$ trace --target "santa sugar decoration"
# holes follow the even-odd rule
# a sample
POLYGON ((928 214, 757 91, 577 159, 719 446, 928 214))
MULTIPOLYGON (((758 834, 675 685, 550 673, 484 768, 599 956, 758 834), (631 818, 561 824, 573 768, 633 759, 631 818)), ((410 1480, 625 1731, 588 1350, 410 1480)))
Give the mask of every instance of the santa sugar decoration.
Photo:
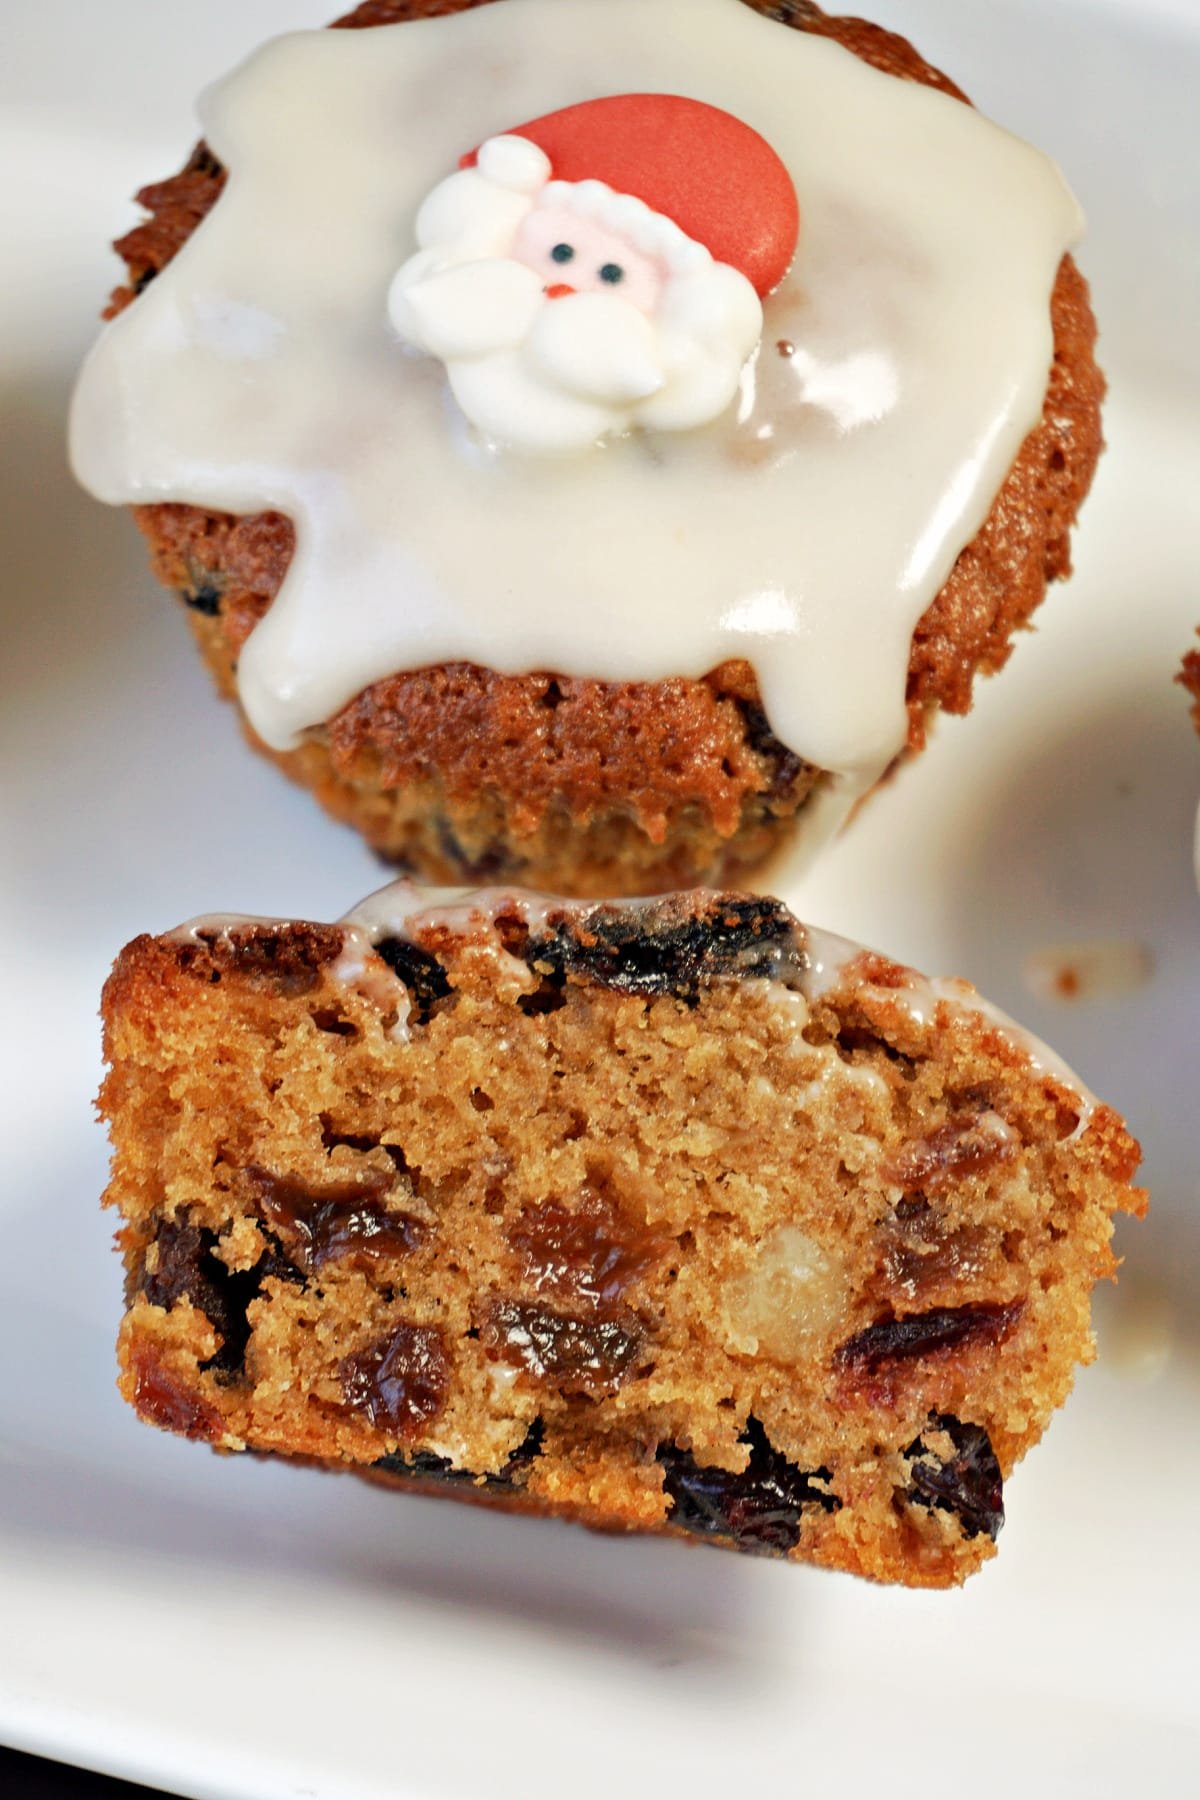
POLYGON ((699 101, 664 94, 623 94, 582 102, 488 139, 428 195, 416 218, 417 253, 397 273, 388 295, 391 322, 406 345, 441 359, 461 411, 488 440, 514 449, 548 452, 582 449, 635 427, 676 432, 702 426, 726 411, 763 332, 762 298, 782 280, 795 253, 799 223, 796 191, 781 159, 759 134, 730 114, 699 101))

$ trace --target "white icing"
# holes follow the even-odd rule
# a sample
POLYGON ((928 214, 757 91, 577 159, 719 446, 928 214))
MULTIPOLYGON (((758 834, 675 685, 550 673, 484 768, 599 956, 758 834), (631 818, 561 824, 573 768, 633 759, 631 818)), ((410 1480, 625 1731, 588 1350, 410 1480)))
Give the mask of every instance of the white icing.
POLYGON ((175 500, 238 513, 278 507, 297 524, 297 552, 280 595, 240 656, 239 691, 252 725, 271 746, 284 747, 388 672, 461 659, 512 674, 541 669, 618 681, 701 675, 730 656, 752 661, 774 731, 808 761, 845 777, 842 800, 882 770, 905 739, 905 677, 913 628, 984 518, 1042 404, 1052 349, 1048 302, 1058 262, 1080 228, 1078 208, 1051 162, 943 94, 875 72, 830 41, 782 28, 733 0, 507 0, 455 16, 360 32, 300 33, 272 42, 203 99, 205 135, 232 173, 222 200, 168 268, 101 336, 82 375, 72 414, 72 455, 79 479, 110 503, 175 500), (417 209, 472 144, 576 100, 636 90, 705 100, 746 121, 783 157, 801 201, 801 242, 791 274, 767 301, 764 347, 746 368, 735 407, 700 431, 635 433, 584 455, 545 460, 487 449, 460 418, 440 363, 404 352, 387 317, 389 283, 416 246, 417 209))
POLYGON ((375 952, 372 940, 366 931, 352 927, 346 931, 341 951, 330 968, 330 976, 342 986, 362 994, 383 1013, 396 1015, 385 1033, 394 1042, 408 1042, 410 1037, 408 1024, 411 1008, 408 990, 395 973, 375 952))
POLYGON ((286 922, 260 915, 246 915, 233 913, 199 915, 185 922, 164 935, 169 942, 201 944, 243 928, 267 927, 274 929, 286 922))

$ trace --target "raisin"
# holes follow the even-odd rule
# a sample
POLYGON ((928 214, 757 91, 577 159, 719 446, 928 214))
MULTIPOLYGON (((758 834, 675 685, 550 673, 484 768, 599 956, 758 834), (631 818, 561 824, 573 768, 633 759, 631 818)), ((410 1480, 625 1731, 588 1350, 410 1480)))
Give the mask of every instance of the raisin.
POLYGON ((419 1246, 426 1234, 423 1223, 411 1215, 387 1212, 372 1202, 365 1202, 342 1208, 324 1208, 313 1223, 312 1266, 319 1269, 326 1262, 350 1256, 373 1259, 407 1254, 419 1246))
POLYGON ((649 997, 668 994, 693 1004, 703 987, 717 978, 799 980, 808 965, 791 914, 777 901, 749 897, 713 896, 703 901, 680 897, 618 907, 602 905, 549 916, 553 931, 529 939, 522 954, 536 973, 562 980, 570 973, 615 991, 649 997))
POLYGON ((515 877, 519 873, 521 865, 502 843, 494 842, 475 854, 469 853, 462 844, 445 816, 439 815, 436 822, 439 848, 447 861, 465 883, 481 885, 515 877))
POLYGON ((343 1146, 364 1154, 380 1146, 380 1140, 377 1136, 362 1134, 344 1134, 334 1131, 329 1114, 321 1114, 322 1144, 327 1151, 343 1146))
POLYGON ((909 1199, 898 1204, 892 1219, 881 1228, 881 1271, 886 1288, 914 1301, 934 1289, 981 1275, 995 1250, 994 1236, 980 1226, 951 1225, 944 1213, 920 1199, 909 1199))
POLYGON ((519 997, 517 1001, 518 1009, 527 1016, 543 1016, 560 1010, 567 1005, 564 977, 560 973, 542 977, 536 990, 519 997))
POLYGON ((214 1440, 222 1435, 223 1425, 214 1408, 188 1390, 174 1375, 169 1373, 151 1348, 140 1344, 131 1353, 131 1365, 134 1385, 133 1402, 137 1414, 150 1423, 193 1439, 214 1440))
POLYGON ((357 1254, 371 1259, 409 1253, 421 1243, 425 1231, 421 1221, 405 1213, 387 1211, 379 1202, 379 1197, 391 1189, 394 1177, 382 1171, 366 1168, 355 1181, 314 1188, 293 1177, 274 1173, 256 1164, 244 1168, 259 1215, 290 1244, 298 1265, 307 1272, 335 1259, 357 1254))
POLYGON ((493 1302, 481 1327, 483 1345, 502 1359, 565 1392, 593 1397, 619 1389, 635 1372, 646 1339, 642 1326, 633 1314, 587 1318, 560 1313, 545 1307, 504 1300, 493 1302))
POLYGON ((838 1032, 836 1042, 845 1060, 852 1061, 859 1054, 868 1056, 882 1054, 909 1078, 915 1073, 915 1062, 872 1030, 863 1026, 851 1024, 843 1026, 838 1032))
POLYGON ((441 1332, 437 1327, 401 1323, 373 1343, 341 1360, 339 1372, 345 1402, 354 1410, 364 1412, 370 1421, 399 1438, 412 1437, 444 1408, 450 1372, 441 1332))
POLYGON ((921 1357, 977 1343, 997 1344, 1009 1336, 1024 1309, 1022 1300, 1006 1304, 985 1303, 937 1309, 900 1318, 880 1320, 860 1331, 840 1346, 833 1357, 837 1367, 870 1374, 887 1364, 921 1357))
POLYGON ((910 1485, 905 1497, 912 1504, 950 1511, 959 1518, 965 1536, 971 1538, 984 1533, 995 1540, 1004 1522, 1003 1480, 1000 1467, 986 1431, 978 1425, 964 1423, 951 1415, 931 1414, 926 1431, 943 1433, 950 1441, 954 1453, 947 1458, 926 1444, 924 1436, 917 1437, 904 1453, 911 1463, 910 1485))
POLYGON ((553 1200, 527 1210, 508 1232, 509 1242, 522 1258, 522 1275, 537 1290, 599 1306, 618 1301, 626 1288, 646 1273, 662 1255, 668 1244, 624 1223, 614 1202, 591 1189, 585 1189, 573 1211, 553 1200))
POLYGON ((408 991, 412 1005, 411 1022, 424 1025, 439 1009, 439 1003, 450 997, 453 991, 445 970, 435 956, 417 946, 399 938, 384 938, 375 947, 377 952, 399 978, 408 991))
POLYGON ((325 1034, 352 1038, 358 1036, 358 1027, 335 1007, 327 1007, 313 1010, 310 1016, 315 1027, 325 1034))
MULTIPOLYGON (((214 617, 219 614, 222 595, 221 589, 208 583, 202 583, 195 586, 179 590, 180 596, 189 609, 195 610, 203 616, 214 617)), ((139 294, 158 271, 148 270, 134 285, 134 292, 139 294)))
POLYGON ((185 172, 201 174, 214 179, 222 179, 225 174, 224 165, 202 139, 194 148, 185 167, 185 172))
MULTIPOLYGON (((738 704, 742 713, 747 741, 752 749, 770 765, 769 785, 766 791, 769 797, 778 800, 786 797, 799 777, 807 772, 808 765, 774 735, 764 710, 759 704, 740 700, 738 704)), ((781 343, 780 354, 793 354, 791 345, 785 352, 781 343)))
POLYGON ((497 1476, 485 1478, 496 1483, 504 1482, 513 1485, 523 1484, 533 1464, 543 1451, 545 1431, 543 1420, 539 1417, 533 1421, 520 1445, 513 1451, 504 1467, 497 1476))
POLYGON ((150 1304, 168 1310, 184 1296, 206 1314, 215 1327, 221 1307, 217 1294, 201 1269, 202 1261, 213 1240, 212 1233, 204 1233, 185 1219, 171 1217, 158 1221, 154 1242, 156 1250, 154 1270, 143 1265, 140 1278, 141 1292, 150 1304))
POLYGON ((259 1164, 249 1164, 242 1170, 256 1208, 269 1226, 285 1233, 310 1232, 314 1215, 327 1206, 344 1206, 360 1201, 377 1199, 392 1188, 392 1176, 374 1168, 363 1168, 353 1180, 315 1187, 294 1176, 276 1173, 259 1164))
POLYGON ((908 1147, 884 1173, 886 1179, 909 1191, 919 1189, 930 1195, 952 1186, 964 1176, 978 1174, 1015 1155, 1015 1143, 1004 1132, 999 1121, 992 1125, 980 1118, 957 1117, 950 1120, 927 1137, 908 1147))
POLYGON ((481 1477, 469 1470, 455 1466, 449 1459, 430 1452, 419 1451, 406 1456, 396 1453, 389 1454, 377 1459, 371 1466, 376 1471, 394 1477, 435 1482, 448 1486, 484 1486, 492 1482, 499 1484, 499 1477, 481 1477))
POLYGON ((657 1460, 664 1470, 664 1490, 671 1501, 670 1522, 695 1534, 728 1539, 737 1547, 761 1554, 784 1555, 799 1542, 804 1507, 816 1506, 827 1513, 838 1509, 840 1502, 823 1484, 831 1479, 828 1468, 804 1473, 771 1444, 762 1425, 752 1416, 739 1440, 751 1448, 747 1466, 741 1473, 698 1464, 691 1452, 669 1443, 658 1447, 657 1460))
POLYGON ((232 1271, 214 1254, 218 1239, 215 1233, 174 1217, 160 1220, 156 1233, 157 1259, 153 1273, 143 1266, 140 1277, 141 1291, 148 1302, 169 1311, 178 1300, 185 1297, 205 1315, 222 1342, 215 1356, 203 1365, 231 1378, 242 1371, 251 1331, 247 1309, 259 1295, 266 1278, 303 1281, 300 1272, 271 1246, 251 1269, 232 1271))
POLYGON ((522 1442, 512 1453, 499 1471, 482 1475, 454 1466, 449 1459, 427 1452, 416 1452, 408 1458, 395 1453, 379 1459, 372 1465, 378 1471, 392 1475, 440 1482, 450 1486, 469 1486, 492 1491, 519 1491, 527 1482, 530 1468, 541 1451, 544 1433, 542 1422, 539 1418, 531 1425, 522 1442))

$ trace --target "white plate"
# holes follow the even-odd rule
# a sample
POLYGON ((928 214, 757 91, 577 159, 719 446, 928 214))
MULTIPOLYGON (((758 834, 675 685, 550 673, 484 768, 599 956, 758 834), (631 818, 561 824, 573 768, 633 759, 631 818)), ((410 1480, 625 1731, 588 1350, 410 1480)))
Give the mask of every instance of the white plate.
POLYGON ((225 1459, 138 1426, 112 1386, 120 1275, 97 1204, 106 1151, 88 1110, 99 1076, 95 1002, 110 958, 128 937, 211 907, 334 917, 380 879, 367 851, 243 750, 173 611, 147 577, 132 525, 74 492, 62 466, 62 415, 70 377, 116 267, 102 246, 135 215, 120 197, 175 166, 188 145, 191 93, 267 32, 321 19, 331 0, 242 0, 200 6, 149 0, 4 8, 0 319, 4 431, 4 868, 3 1193, 0 1206, 0 1736, 19 1746, 165 1785, 197 1797, 447 1800, 800 1792, 1095 1796, 1191 1791, 1199 1742, 1194 1695, 1195 1513, 1200 1486, 1197 1337, 1196 1019, 1200 1018, 1200 918, 1189 863, 1200 754, 1171 675, 1200 615, 1197 557, 1200 235, 1195 95, 1200 89, 1200 8, 1188 0, 875 0, 875 9, 958 77, 993 114, 1058 154, 1091 211, 1088 248, 1112 385, 1106 460, 1077 543, 1078 570, 966 722, 946 721, 929 755, 874 805, 797 899, 804 913, 933 969, 963 973, 1054 1041, 1145 1138, 1153 1219, 1123 1232, 1129 1277, 1104 1319, 1110 1351, 1012 1482, 1001 1556, 960 1594, 911 1594, 664 1543, 619 1541, 391 1494, 305 1471, 225 1459), (1139 992, 1072 1010, 1036 1002, 1021 988, 1022 957, 1051 942, 1099 936, 1147 944, 1156 972, 1139 992))

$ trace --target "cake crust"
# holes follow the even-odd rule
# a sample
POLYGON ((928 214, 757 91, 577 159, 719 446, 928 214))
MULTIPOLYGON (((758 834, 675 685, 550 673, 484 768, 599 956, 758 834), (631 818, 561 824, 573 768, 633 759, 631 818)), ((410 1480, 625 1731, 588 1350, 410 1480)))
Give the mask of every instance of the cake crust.
MULTIPOLYGON (((680 677, 657 683, 604 683, 544 671, 514 677, 462 664, 400 672, 371 685, 293 751, 271 751, 246 727, 250 741, 389 859, 432 880, 528 879, 569 893, 645 892, 700 880, 738 880, 787 842, 820 774, 773 737, 750 665, 733 661, 696 680, 680 677)), ((1105 383, 1094 358, 1096 329, 1085 282, 1069 256, 1061 265, 1050 302, 1055 350, 1041 422, 1027 438, 988 518, 915 629, 908 671, 908 754, 921 749, 933 714, 969 711, 975 675, 999 670, 1051 582, 1070 573, 1069 533, 1102 450, 1100 408, 1105 383)), ((199 646, 222 693, 235 701, 237 652, 278 591, 293 550, 292 524, 277 513, 238 518, 175 504, 134 509, 160 580, 183 597, 199 646)), ((220 195, 225 171, 202 144, 179 175, 141 190, 149 218, 119 241, 129 280, 113 294, 109 312, 121 310, 168 263, 220 195)), ((966 98, 904 40, 864 21, 825 15, 814 4, 745 2, 785 25, 830 37, 883 72, 966 98)), ((460 11, 492 0, 370 0, 338 23, 363 28, 460 11)))

